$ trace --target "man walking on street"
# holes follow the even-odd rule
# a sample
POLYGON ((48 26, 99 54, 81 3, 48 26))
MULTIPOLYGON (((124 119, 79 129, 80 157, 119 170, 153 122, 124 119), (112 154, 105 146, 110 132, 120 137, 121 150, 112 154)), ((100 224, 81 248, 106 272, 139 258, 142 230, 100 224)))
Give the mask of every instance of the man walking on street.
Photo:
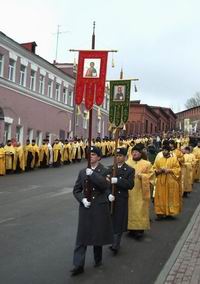
POLYGON ((75 276, 84 272, 85 257, 87 246, 93 246, 95 266, 96 268, 102 264, 102 246, 108 244, 112 243, 113 236, 111 220, 107 195, 108 189, 108 184, 106 180, 106 168, 101 164, 99 162, 101 158, 101 149, 94 146, 92 146, 89 150, 91 164, 91 168, 88 168, 81 170, 74 187, 73 194, 80 204, 79 209, 79 218, 77 235, 73 261, 74 267, 71 271, 71 276, 75 276), (86 188, 86 183, 89 183, 90 186, 86 188))
MULTIPOLYGON (((126 159, 127 149, 125 148, 117 148, 116 152, 116 176, 110 177, 110 182, 112 186, 115 185, 115 195, 109 194, 108 198, 110 202, 114 202, 113 206, 112 219, 114 234, 112 246, 109 247, 115 256, 118 252, 120 245, 121 239, 123 232, 127 231, 128 213, 128 190, 131 190, 134 186, 134 174, 135 170, 130 167, 125 163, 126 159)), ((112 176, 113 167, 111 166, 109 169, 109 173, 108 177, 112 176)))

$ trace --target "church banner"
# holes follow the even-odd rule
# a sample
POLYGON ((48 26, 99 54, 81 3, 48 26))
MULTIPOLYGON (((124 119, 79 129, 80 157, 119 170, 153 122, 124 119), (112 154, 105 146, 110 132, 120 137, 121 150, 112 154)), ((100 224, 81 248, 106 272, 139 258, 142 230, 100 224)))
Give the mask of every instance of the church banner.
POLYGON ((109 116, 109 120, 112 125, 116 127, 123 127, 123 125, 127 122, 129 114, 130 95, 131 85, 131 80, 117 80, 113 81, 110 81, 110 105, 109 116))
POLYGON ((94 103, 97 105, 101 105, 104 99, 105 85, 107 65, 107 61, 108 51, 89 50, 91 51, 79 51, 78 69, 77 72, 76 88, 75 101, 77 105, 80 105, 84 100, 86 109, 89 110, 92 108, 94 103))

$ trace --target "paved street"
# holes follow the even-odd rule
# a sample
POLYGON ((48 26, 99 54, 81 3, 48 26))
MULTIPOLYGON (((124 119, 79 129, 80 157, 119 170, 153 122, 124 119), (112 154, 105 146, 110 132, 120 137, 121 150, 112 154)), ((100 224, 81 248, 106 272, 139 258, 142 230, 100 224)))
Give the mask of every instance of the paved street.
MULTIPOLYGON (((124 234, 121 251, 117 257, 112 256, 107 247, 104 247, 103 266, 99 268, 93 268, 92 248, 88 248, 86 260, 85 273, 75 278, 71 278, 69 272, 72 266, 72 258, 76 234, 78 205, 71 192, 78 172, 87 163, 83 163, 71 165, 56 169, 50 168, 22 174, 0 177, 0 283, 5 284, 53 284, 76 283, 108 283, 119 284, 123 283, 146 284, 154 283, 159 273, 165 264, 187 225, 200 200, 200 190, 199 185, 195 184, 194 190, 188 199, 184 199, 184 211, 177 219, 156 222, 152 211, 151 216, 151 229, 142 241, 135 241, 124 234)), ((101 162, 106 165, 111 164, 113 159, 109 158, 101 162)))

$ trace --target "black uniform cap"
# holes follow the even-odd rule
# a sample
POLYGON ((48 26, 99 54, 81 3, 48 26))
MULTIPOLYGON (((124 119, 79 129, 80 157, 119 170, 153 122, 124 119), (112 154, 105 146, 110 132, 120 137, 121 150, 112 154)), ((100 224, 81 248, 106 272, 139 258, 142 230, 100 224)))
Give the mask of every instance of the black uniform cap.
POLYGON ((101 157, 102 155, 102 153, 100 148, 95 146, 91 146, 90 150, 89 148, 89 153, 95 153, 97 156, 101 157))
POLYGON ((116 153, 122 155, 126 156, 127 154, 127 149, 123 147, 118 148, 116 149, 116 153))
POLYGON ((140 152, 141 154, 144 148, 145 148, 144 144, 140 143, 137 143, 132 149, 133 152, 134 150, 140 152))

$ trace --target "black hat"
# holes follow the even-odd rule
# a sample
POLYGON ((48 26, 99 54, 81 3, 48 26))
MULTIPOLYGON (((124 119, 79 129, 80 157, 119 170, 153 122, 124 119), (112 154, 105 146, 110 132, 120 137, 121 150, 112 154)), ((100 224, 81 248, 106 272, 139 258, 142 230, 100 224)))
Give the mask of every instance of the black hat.
POLYGON ((89 153, 95 153, 97 156, 101 157, 102 153, 101 154, 101 149, 100 148, 95 146, 91 146, 90 151, 89 149, 89 153))
POLYGON ((163 145, 162 150, 165 150, 170 151, 171 150, 170 146, 166 144, 167 145, 163 145))
POLYGON ((127 149, 123 147, 118 148, 116 150, 116 154, 118 154, 126 156, 127 152, 127 149))
POLYGON ((163 145, 169 145, 169 140, 164 140, 163 143, 163 145))
POLYGON ((175 140, 171 139, 170 141, 169 139, 169 144, 173 145, 177 145, 176 144, 175 140))
POLYGON ((144 144, 140 143, 137 143, 132 149, 133 152, 134 150, 137 151, 141 153, 145 147, 144 148, 144 144))

